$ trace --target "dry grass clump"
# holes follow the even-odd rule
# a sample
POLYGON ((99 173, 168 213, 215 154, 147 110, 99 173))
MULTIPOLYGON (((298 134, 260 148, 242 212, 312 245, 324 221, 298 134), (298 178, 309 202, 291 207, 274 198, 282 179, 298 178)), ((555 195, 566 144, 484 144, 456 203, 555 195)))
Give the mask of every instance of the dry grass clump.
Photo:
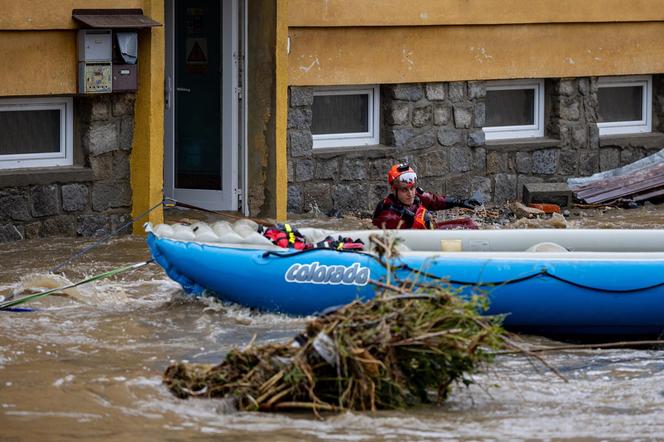
POLYGON ((504 347, 504 337, 499 318, 479 315, 486 307, 486 297, 477 296, 465 301, 446 288, 422 284, 376 283, 384 292, 367 303, 355 302, 309 322, 304 333, 287 343, 258 346, 231 350, 220 365, 176 363, 168 367, 164 376, 165 383, 177 397, 235 398, 237 409, 267 411, 293 409, 328 410, 332 411, 392 409, 445 400, 453 383, 471 384, 470 375, 492 360, 493 350, 504 347))

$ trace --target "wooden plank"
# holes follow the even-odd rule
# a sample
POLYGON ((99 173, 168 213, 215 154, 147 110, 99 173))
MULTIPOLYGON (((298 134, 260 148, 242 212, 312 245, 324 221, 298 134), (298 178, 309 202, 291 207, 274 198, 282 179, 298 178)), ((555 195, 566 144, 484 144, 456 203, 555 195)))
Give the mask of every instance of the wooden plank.
POLYGON ((660 176, 652 177, 642 181, 636 182, 630 185, 616 189, 611 189, 611 190, 591 197, 585 198, 585 201, 589 203, 599 203, 625 196, 640 193, 651 189, 655 189, 664 186, 664 175, 660 176))
POLYGON ((582 190, 578 190, 574 189, 575 197, 588 201, 600 195, 628 187, 632 187, 640 184, 645 185, 644 183, 656 178, 664 176, 664 164, 660 164, 646 169, 642 169, 631 174, 618 177, 609 178, 595 183, 592 187, 587 187, 582 190))
POLYGON ((570 186, 571 190, 579 197, 591 195, 594 189, 600 189, 607 190, 610 188, 617 188, 626 184, 631 180, 633 181, 631 177, 644 173, 649 173, 656 170, 664 169, 664 164, 656 164, 635 171, 629 174, 618 176, 604 178, 581 185, 575 186, 570 186))
POLYGON ((664 187, 644 194, 637 195, 633 198, 632 199, 637 202, 642 201, 643 201, 659 196, 664 195, 664 187))

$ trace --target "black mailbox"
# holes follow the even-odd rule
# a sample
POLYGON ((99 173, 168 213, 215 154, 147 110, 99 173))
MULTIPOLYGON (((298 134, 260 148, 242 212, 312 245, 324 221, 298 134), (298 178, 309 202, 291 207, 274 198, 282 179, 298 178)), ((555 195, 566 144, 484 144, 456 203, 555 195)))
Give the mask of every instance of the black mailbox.
POLYGON ((112 67, 112 88, 114 92, 127 91, 133 91, 137 90, 138 82, 137 78, 138 76, 138 64, 114 64, 112 67))

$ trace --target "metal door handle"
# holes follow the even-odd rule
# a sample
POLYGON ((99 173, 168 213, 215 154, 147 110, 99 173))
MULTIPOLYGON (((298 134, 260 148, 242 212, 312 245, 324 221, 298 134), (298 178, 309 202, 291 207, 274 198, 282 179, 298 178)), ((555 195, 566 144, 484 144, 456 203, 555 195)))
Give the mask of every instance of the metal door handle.
POLYGON ((178 87, 175 89, 179 92, 186 92, 190 93, 191 91, 191 89, 189 88, 178 87))
POLYGON ((171 77, 167 75, 165 85, 165 95, 164 99, 165 103, 165 107, 167 110, 171 108, 171 100, 172 90, 171 77))

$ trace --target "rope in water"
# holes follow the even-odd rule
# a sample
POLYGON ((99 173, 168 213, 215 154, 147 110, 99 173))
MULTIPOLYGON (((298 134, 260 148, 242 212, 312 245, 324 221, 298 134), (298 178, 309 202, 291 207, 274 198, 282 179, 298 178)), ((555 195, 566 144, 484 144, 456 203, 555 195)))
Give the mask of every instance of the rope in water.
POLYGON ((130 271, 138 269, 153 262, 153 259, 113 269, 71 284, 61 287, 48 290, 47 291, 25 296, 16 299, 12 299, 0 303, 0 310, 7 310, 24 303, 45 297, 54 293, 59 292, 82 285, 83 284, 96 281, 130 271))
MULTIPOLYGON (((55 273, 78 259, 92 250, 106 242, 112 237, 137 221, 143 218, 162 205, 168 207, 179 206, 227 216, 226 214, 179 202, 172 198, 167 197, 145 211, 90 245, 71 255, 64 261, 49 270, 50 273, 55 273)), ((0 303, 0 310, 9 311, 32 311, 32 309, 26 308, 14 308, 15 306, 50 295, 57 292, 76 287, 80 285, 113 276, 128 271, 137 269, 153 262, 155 260, 151 259, 150 260, 114 269, 94 276, 69 285, 22 297, 15 299, 11 299, 0 303)))
MULTIPOLYGON (((205 209, 201 207, 196 206, 179 202, 174 199, 166 196, 164 199, 144 212, 133 218, 126 223, 108 234, 94 243, 73 254, 64 261, 48 271, 51 273, 56 273, 67 265, 73 262, 95 248, 109 240, 112 237, 137 221, 143 218, 156 209, 161 206, 170 207, 178 206, 201 211, 235 219, 241 219, 242 217, 232 215, 217 211, 205 209)), ((258 223, 264 225, 273 225, 270 222, 254 218, 249 218, 258 223)))
POLYGON ((67 265, 73 262, 95 248, 109 240, 112 237, 124 229, 140 219, 146 216, 154 210, 163 205, 166 206, 172 203, 168 201, 176 201, 169 198, 167 197, 144 212, 135 217, 120 227, 114 230, 94 243, 75 253, 69 256, 66 260, 49 270, 50 273, 56 273, 67 265))

